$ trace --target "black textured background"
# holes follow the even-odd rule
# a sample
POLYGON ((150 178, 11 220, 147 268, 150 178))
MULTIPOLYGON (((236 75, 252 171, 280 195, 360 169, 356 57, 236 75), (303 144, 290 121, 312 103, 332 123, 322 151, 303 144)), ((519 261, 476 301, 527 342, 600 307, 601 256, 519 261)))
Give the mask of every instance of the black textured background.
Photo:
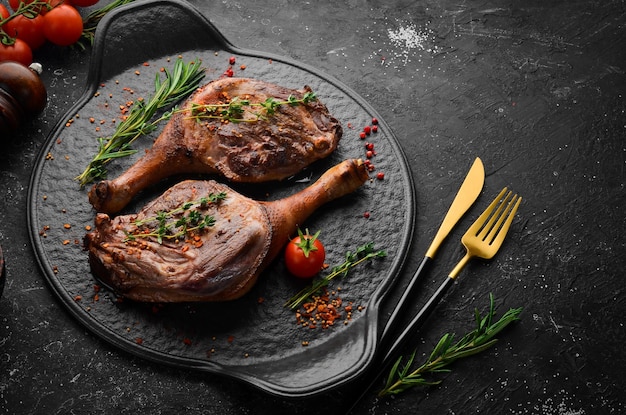
MULTIPOLYGON (((624 242, 625 116, 626 9, 622 1, 497 2, 493 1, 341 1, 293 2, 264 0, 247 2, 193 2, 234 45, 281 55, 309 64, 338 79, 362 95, 391 126, 406 153, 415 183, 417 206, 416 239, 402 281, 415 270, 473 157, 481 156, 488 171, 484 194, 446 243, 415 297, 415 310, 436 287, 462 253, 458 240, 468 224, 502 186, 508 185, 526 198, 506 244, 493 262, 473 262, 407 349, 418 348, 418 356, 429 352, 443 332, 463 333, 472 327, 473 308, 486 309, 488 292, 494 293, 501 313, 510 307, 524 307, 523 320, 505 332, 492 350, 454 365, 441 386, 412 391, 395 398, 378 400, 372 390, 358 406, 355 413, 395 413, 602 414, 623 412, 626 402, 623 393, 624 242)), ((72 318, 52 293, 37 265, 26 227, 28 184, 34 164, 49 132, 83 93, 90 56, 83 51, 52 48, 39 54, 51 101, 42 116, 8 139, 0 156, 0 239, 9 276, 0 303, 0 406, 4 413, 313 413, 340 413, 360 384, 309 400, 281 401, 230 379, 174 369, 131 356, 96 338, 72 318)), ((167 28, 153 28, 159 36, 167 37, 167 28)))

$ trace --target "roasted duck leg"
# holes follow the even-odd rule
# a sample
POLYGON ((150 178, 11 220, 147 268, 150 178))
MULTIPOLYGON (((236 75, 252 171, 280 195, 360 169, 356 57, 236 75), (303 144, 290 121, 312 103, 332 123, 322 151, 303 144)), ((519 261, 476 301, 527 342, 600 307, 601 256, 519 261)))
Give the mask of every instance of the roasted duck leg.
POLYGON ((337 119, 331 116, 325 105, 316 98, 309 87, 299 90, 289 89, 258 80, 239 78, 224 78, 210 82, 197 90, 172 117, 150 150, 123 174, 113 180, 106 180, 95 184, 89 192, 89 200, 97 211, 111 214, 119 212, 141 190, 169 176, 192 173, 219 174, 234 182, 263 182, 282 179, 292 176, 313 162, 327 156, 335 150, 342 135, 342 129, 337 119))
POLYGON ((368 179, 368 172, 361 160, 346 160, 330 169, 309 187, 289 197, 275 201, 255 201, 237 193, 226 185, 210 180, 188 180, 175 185, 136 214, 118 216, 113 219, 103 212, 96 215, 94 230, 86 235, 85 240, 93 273, 107 286, 123 297, 142 302, 224 301, 239 298, 250 290, 260 274, 280 252, 300 224, 323 204, 355 191, 368 179))

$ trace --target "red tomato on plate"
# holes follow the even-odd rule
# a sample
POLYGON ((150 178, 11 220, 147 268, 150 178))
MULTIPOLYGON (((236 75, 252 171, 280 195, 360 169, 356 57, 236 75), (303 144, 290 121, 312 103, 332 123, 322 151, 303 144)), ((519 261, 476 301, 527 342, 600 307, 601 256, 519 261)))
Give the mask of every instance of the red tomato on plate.
POLYGON ((308 229, 304 235, 300 229, 298 229, 298 236, 291 240, 288 244, 285 250, 285 264, 290 273, 299 278, 310 278, 316 275, 323 268, 325 257, 325 248, 318 238, 320 231, 313 235, 309 235, 308 229))

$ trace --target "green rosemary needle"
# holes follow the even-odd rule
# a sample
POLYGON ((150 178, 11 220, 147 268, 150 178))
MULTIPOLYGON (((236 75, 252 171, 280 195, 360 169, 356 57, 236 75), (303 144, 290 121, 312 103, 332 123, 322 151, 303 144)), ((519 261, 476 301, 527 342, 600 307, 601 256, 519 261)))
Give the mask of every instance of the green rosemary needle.
POLYGON ((303 304, 312 296, 324 287, 328 285, 331 280, 339 275, 343 276, 347 275, 349 270, 366 261, 378 257, 386 257, 386 252, 382 250, 375 251, 371 242, 357 248, 355 252, 348 251, 345 257, 345 261, 340 265, 333 267, 330 273, 325 276, 316 278, 311 285, 306 287, 290 298, 283 306, 294 310, 303 304))
POLYGON ((158 123, 170 118, 175 109, 165 113, 153 120, 154 116, 158 111, 168 107, 190 94, 197 89, 205 74, 200 61, 191 62, 187 64, 181 59, 177 59, 171 72, 165 69, 165 80, 157 73, 155 80, 155 94, 147 101, 139 99, 135 101, 127 118, 118 125, 114 133, 109 137, 99 139, 98 151, 85 169, 76 179, 83 186, 98 179, 106 178, 106 164, 116 158, 126 157, 137 152, 130 146, 136 139, 155 130, 158 123))
POLYGON ((490 308, 486 316, 482 317, 476 308, 475 313, 476 328, 464 336, 458 341, 454 343, 454 334, 447 333, 443 335, 425 362, 420 366, 412 370, 416 352, 415 350, 402 366, 402 356, 397 360, 391 369, 386 381, 385 387, 379 392, 378 396, 397 394, 416 386, 427 386, 439 384, 441 380, 429 380, 424 375, 451 371, 448 366, 456 360, 476 354, 488 349, 497 342, 496 335, 513 322, 518 320, 523 308, 510 309, 497 321, 493 323, 495 311, 494 298, 490 293, 490 308))

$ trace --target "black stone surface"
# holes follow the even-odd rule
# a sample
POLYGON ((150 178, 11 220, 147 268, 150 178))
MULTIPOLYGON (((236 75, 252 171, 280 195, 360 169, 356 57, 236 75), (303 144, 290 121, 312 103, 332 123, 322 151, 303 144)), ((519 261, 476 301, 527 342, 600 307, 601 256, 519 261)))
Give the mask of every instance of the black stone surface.
MULTIPOLYGON (((495 295, 500 313, 511 307, 524 307, 521 321, 502 333, 494 349, 455 364, 440 386, 414 390, 390 399, 378 399, 372 389, 356 407, 354 413, 383 414, 427 413, 554 414, 618 414, 625 410, 622 346, 624 342, 624 256, 625 111, 626 7, 618 1, 495 2, 413 1, 341 1, 293 2, 264 0, 248 2, 193 2, 234 45, 284 56, 315 67, 348 85, 366 99, 393 129, 407 157, 415 185, 417 216, 412 254, 389 301, 398 297, 406 280, 417 267, 473 157, 481 156, 488 172, 483 195, 442 248, 415 296, 414 312, 429 297, 462 254, 459 237, 492 196, 506 184, 525 198, 507 241, 493 261, 470 263, 434 314, 406 347, 423 359, 444 332, 464 333, 473 327, 473 308, 486 309, 489 292, 495 295)), ((83 94, 90 55, 79 50, 48 47, 38 53, 50 101, 44 113, 11 137, 2 137, 4 149, 0 155, 0 239, 8 276, 0 303, 0 406, 2 413, 214 413, 218 414, 343 413, 364 385, 361 381, 311 399, 281 400, 229 378, 160 365, 123 352, 94 336, 68 313, 40 272, 29 237, 26 216, 30 175, 47 136, 58 121, 83 94)), ((159 36, 167 37, 167 28, 153 28, 159 36)))

